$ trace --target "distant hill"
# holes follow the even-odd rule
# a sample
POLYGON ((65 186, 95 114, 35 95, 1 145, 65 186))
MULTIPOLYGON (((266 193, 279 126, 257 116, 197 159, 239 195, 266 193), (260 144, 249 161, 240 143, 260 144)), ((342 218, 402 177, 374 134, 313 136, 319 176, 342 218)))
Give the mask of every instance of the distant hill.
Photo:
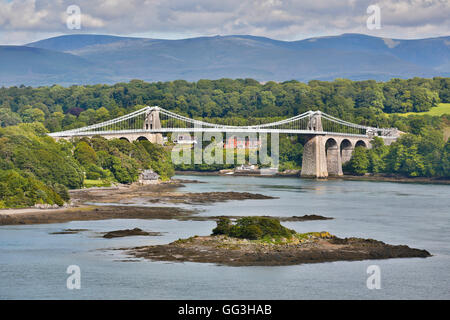
POLYGON ((44 49, 21 46, 0 46, 0 86, 17 85, 24 84, 37 86, 58 83, 64 85, 69 85, 73 83, 79 83, 101 81, 108 75, 107 72, 96 66, 91 62, 81 57, 68 53, 53 51, 44 49), (98 78, 96 78, 98 72, 102 75, 98 78))
POLYGON ((22 46, 0 46, 0 85, 6 86, 23 84, 32 85, 110 83, 140 79, 147 81, 163 81, 179 79, 190 80, 228 78, 252 78, 262 81, 274 80, 278 81, 293 80, 308 81, 313 79, 330 80, 337 78, 387 80, 394 77, 398 78, 445 76, 450 76, 450 37, 410 40, 386 39, 357 34, 345 34, 338 36, 312 38, 299 41, 280 41, 267 38, 243 35, 206 37, 177 40, 167 40, 96 35, 68 35, 47 39, 22 46))
POLYGON ((65 35, 51 38, 27 44, 28 47, 34 47, 58 51, 68 51, 80 49, 88 46, 99 45, 103 45, 126 40, 135 40, 139 41, 142 38, 121 37, 117 36, 103 35, 79 34, 77 35, 65 35))

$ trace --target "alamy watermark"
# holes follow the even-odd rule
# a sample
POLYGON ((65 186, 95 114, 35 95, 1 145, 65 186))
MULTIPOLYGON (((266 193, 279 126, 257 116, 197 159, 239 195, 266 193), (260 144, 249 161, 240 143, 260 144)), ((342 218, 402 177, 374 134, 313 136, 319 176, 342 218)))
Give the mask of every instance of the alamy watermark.
POLYGON ((66 283, 66 285, 67 289, 71 290, 76 289, 81 289, 81 270, 79 266, 77 265, 71 265, 67 267, 66 273, 71 275, 67 278, 66 283))
POLYGON ((377 5, 369 5, 367 9, 366 13, 371 15, 366 19, 366 25, 369 30, 380 29, 381 29, 381 10, 379 6, 377 5))
POLYGON ((366 271, 370 276, 367 278, 366 283, 367 288, 371 290, 376 289, 381 289, 381 270, 379 266, 377 265, 371 265, 369 266, 368 266, 366 271))
MULTIPOLYGON (((267 168, 278 168, 279 162, 279 133, 270 133, 270 140, 267 133, 258 133, 254 132, 246 133, 239 133, 227 132, 225 136, 219 132, 195 132, 193 137, 187 131, 183 133, 172 133, 172 140, 176 143, 172 150, 171 155, 172 162, 176 165, 187 164, 206 164, 210 165, 215 164, 242 165, 246 164, 253 165, 260 165, 267 168)), ((262 170, 262 173, 267 173, 267 170, 262 170)))
POLYGON ((66 12, 68 16, 66 20, 66 25, 69 30, 80 30, 81 28, 81 10, 79 6, 75 5, 71 5, 67 7, 66 12))

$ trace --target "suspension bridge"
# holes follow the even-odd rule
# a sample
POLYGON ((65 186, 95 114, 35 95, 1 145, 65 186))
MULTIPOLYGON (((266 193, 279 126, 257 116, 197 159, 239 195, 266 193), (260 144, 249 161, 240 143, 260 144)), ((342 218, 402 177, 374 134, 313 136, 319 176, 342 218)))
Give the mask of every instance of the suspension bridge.
POLYGON ((98 135, 110 139, 117 138, 132 141, 145 139, 162 145, 164 133, 218 132, 242 134, 266 133, 271 134, 301 134, 307 136, 307 141, 304 146, 302 170, 302 176, 323 177, 330 175, 342 175, 342 164, 351 159, 352 152, 356 146, 371 147, 370 142, 375 136, 382 138, 388 145, 399 137, 399 131, 395 128, 377 128, 350 123, 319 111, 309 111, 293 117, 279 121, 263 124, 247 126, 238 126, 215 124, 183 116, 156 106, 147 107, 141 109, 120 117, 93 125, 49 134, 56 139, 68 139, 78 137, 92 137, 98 135))

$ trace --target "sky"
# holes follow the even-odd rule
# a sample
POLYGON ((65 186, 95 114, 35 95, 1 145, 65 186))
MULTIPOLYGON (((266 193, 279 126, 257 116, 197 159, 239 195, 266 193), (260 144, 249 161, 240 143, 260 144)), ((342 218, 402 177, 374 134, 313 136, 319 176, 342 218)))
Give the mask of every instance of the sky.
POLYGON ((145 37, 154 38, 175 39, 205 36, 247 34, 291 41, 320 36, 338 35, 344 33, 361 33, 385 38, 412 39, 450 35, 450 0, 246 0, 55 0, 0 0, 0 44, 23 44, 57 35, 87 33, 145 37), (78 6, 81 14, 78 21, 72 10, 68 15, 67 8, 72 5, 78 6), (375 10, 368 10, 369 6, 376 6, 379 10, 379 19, 374 19, 375 10), (77 21, 80 22, 80 29, 74 29, 77 21), (379 28, 374 27, 379 21, 379 28))

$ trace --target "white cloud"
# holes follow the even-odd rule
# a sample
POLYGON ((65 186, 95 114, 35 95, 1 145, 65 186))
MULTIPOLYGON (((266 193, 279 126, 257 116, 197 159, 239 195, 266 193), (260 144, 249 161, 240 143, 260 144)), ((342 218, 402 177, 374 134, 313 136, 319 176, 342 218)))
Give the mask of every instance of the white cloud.
POLYGON ((81 29, 75 32, 130 35, 137 34, 158 37, 183 37, 220 34, 250 34, 286 40, 292 40, 321 35, 331 35, 349 32, 359 32, 387 38, 414 38, 449 35, 450 31, 450 0, 269 0, 124 0, 0 0, 0 43, 18 43, 18 39, 28 41, 35 40, 43 35, 71 33, 66 27, 66 8, 73 4, 80 6, 82 14, 81 29), (377 30, 366 29, 367 6, 378 3, 381 9, 381 29, 377 30), (15 42, 12 35, 22 34, 15 42))

